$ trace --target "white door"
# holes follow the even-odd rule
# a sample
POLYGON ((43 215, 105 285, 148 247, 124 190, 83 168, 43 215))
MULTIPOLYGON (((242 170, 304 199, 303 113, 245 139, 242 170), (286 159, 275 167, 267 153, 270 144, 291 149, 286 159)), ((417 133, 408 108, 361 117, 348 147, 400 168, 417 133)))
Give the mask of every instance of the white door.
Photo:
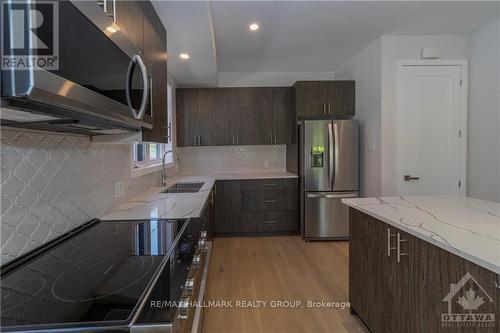
POLYGON ((458 195, 463 195, 465 182, 463 178, 465 171, 464 160, 465 146, 462 112, 463 95, 461 82, 463 66, 459 65, 403 65, 398 67, 397 120, 397 187, 398 195, 431 195, 435 194, 458 195))

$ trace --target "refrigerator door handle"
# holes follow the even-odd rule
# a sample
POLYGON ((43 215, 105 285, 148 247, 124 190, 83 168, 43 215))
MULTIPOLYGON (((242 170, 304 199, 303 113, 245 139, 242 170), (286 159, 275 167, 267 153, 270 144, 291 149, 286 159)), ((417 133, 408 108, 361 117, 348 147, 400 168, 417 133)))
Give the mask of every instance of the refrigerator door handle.
POLYGON ((351 193, 334 194, 318 193, 309 193, 307 194, 307 198, 318 198, 335 199, 352 198, 356 198, 358 197, 358 193, 357 192, 353 192, 351 193))
MULTIPOLYGON (((334 181, 333 179, 334 175, 334 147, 333 136, 332 123, 328 123, 328 171, 329 183, 331 187, 334 181)), ((333 187, 334 189, 334 184, 333 187)))
POLYGON ((335 158, 333 170, 333 187, 331 188, 335 189, 336 185, 336 180, 335 182, 337 170, 339 169, 338 161, 339 153, 339 137, 338 124, 334 122, 333 126, 334 140, 334 154, 335 158))

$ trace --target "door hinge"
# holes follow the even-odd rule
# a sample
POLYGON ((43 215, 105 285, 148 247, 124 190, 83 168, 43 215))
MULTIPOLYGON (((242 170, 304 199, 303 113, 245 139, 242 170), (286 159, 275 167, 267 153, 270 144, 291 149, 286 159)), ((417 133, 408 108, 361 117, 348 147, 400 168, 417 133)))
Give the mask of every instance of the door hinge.
POLYGON ((458 187, 461 188, 461 185, 462 183, 460 179, 458 182, 458 187))
POLYGON ((460 129, 458 132, 458 137, 461 138, 462 136, 462 132, 460 129))

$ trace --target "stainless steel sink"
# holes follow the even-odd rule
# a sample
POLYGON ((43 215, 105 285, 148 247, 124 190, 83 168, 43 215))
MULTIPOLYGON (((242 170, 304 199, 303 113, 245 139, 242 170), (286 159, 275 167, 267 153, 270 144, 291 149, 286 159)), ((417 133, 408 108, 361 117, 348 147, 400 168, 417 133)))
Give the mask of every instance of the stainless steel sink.
POLYGON ((199 192, 199 190, 203 187, 204 183, 197 182, 193 182, 191 183, 178 183, 174 184, 163 190, 159 193, 194 193, 199 192))

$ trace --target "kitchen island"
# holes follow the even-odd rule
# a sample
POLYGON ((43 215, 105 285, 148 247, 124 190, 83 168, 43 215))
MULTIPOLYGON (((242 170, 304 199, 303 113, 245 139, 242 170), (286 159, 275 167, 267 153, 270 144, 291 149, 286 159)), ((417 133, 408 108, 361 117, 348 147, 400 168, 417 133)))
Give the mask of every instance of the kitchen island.
POLYGON ((347 199, 342 202, 350 207, 350 231, 349 290, 351 308, 373 332, 498 332, 500 255, 500 204, 470 198, 447 196, 410 196, 406 197, 392 197, 347 199))

